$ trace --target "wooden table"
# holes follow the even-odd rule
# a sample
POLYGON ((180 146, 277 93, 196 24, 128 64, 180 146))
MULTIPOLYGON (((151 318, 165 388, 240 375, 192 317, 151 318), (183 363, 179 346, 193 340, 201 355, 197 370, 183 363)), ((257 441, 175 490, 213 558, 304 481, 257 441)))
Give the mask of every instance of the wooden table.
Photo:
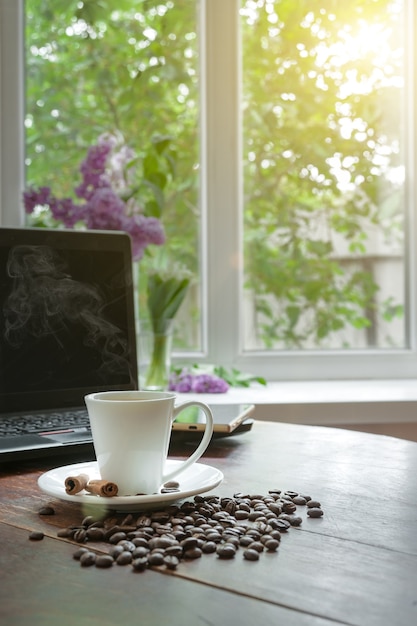
MULTIPOLYGON (((329 428, 256 422, 251 433, 213 442, 202 461, 222 470, 226 478, 212 493, 228 497, 237 492, 266 494, 269 489, 278 488, 308 494, 321 502, 324 513, 321 519, 309 519, 305 507, 297 507, 304 521, 299 528, 292 527, 282 538, 279 550, 271 555, 263 553, 257 562, 245 561, 239 552, 233 560, 222 560, 212 554, 189 562, 182 561, 175 572, 155 568, 140 574, 133 572, 131 566, 114 566, 110 569, 84 568, 72 558, 75 548, 70 541, 57 538, 58 528, 81 522, 84 513, 77 504, 54 501, 55 515, 47 517, 38 515, 39 508, 52 500, 37 488, 37 478, 43 470, 74 461, 65 459, 3 467, 0 474, 0 533, 1 541, 0 622, 11 626, 24 625, 163 625, 171 626, 249 624, 269 625, 324 626, 331 624, 412 626, 417 623, 417 443, 381 436, 329 428), (40 542, 29 541, 29 530, 42 530, 46 537, 40 542)), ((180 458, 185 448, 171 449, 173 457, 180 458)))

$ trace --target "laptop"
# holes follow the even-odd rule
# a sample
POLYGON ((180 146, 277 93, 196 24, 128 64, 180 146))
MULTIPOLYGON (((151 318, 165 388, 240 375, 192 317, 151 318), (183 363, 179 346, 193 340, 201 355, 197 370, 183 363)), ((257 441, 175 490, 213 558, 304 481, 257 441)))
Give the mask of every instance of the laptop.
POLYGON ((131 243, 127 233, 111 231, 82 231, 36 228, 0 228, 0 462, 80 452, 94 454, 84 396, 93 391, 137 389, 137 366, 131 243))

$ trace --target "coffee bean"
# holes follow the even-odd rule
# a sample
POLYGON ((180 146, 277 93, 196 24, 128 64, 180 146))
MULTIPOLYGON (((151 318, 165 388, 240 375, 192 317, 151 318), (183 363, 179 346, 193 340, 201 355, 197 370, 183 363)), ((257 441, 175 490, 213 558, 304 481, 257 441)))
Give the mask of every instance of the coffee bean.
POLYGON ((212 541, 216 543, 218 543, 221 541, 222 535, 221 533, 213 531, 206 533, 206 540, 208 541, 212 541))
POLYGON ((323 516, 323 511, 321 508, 317 508, 313 507, 314 508, 309 508, 307 512, 307 515, 312 518, 318 518, 322 516, 323 516))
POLYGON ((237 548, 240 544, 240 540, 239 538, 235 536, 231 536, 227 533, 226 532, 223 536, 223 540, 224 540, 229 544, 233 545, 237 548))
POLYGON ((123 520, 121 524, 122 527, 128 526, 133 524, 133 516, 130 512, 123 520))
POLYGON ((239 542, 241 546, 246 547, 244 546, 249 546, 253 541, 253 537, 252 537, 248 535, 245 535, 240 538, 239 542))
POLYGON ((81 547, 73 553, 73 558, 76 560, 80 560, 81 556, 85 553, 90 551, 87 549, 89 548, 81 547))
POLYGON ((294 513, 296 510, 296 506, 293 501, 289 502, 284 502, 282 506, 282 511, 285 513, 294 513))
POLYGON ((256 528, 249 528, 246 534, 251 537, 253 538, 251 539, 256 541, 260 540, 261 534, 256 528))
POLYGON ((165 555, 170 556, 172 556, 181 557, 183 553, 183 549, 181 545, 177 544, 178 545, 172 545, 165 549, 165 555))
POLYGON ((180 542, 187 538, 187 533, 182 530, 178 530, 173 533, 176 540, 180 542))
POLYGON ((197 547, 197 539, 194 537, 190 537, 185 539, 181 542, 181 544, 184 551, 184 552, 190 550, 191 550, 197 547))
POLYGON ((95 521, 93 517, 92 516, 88 516, 84 518, 81 524, 84 528, 86 528, 92 524, 95 521))
POLYGON ((178 489, 180 486, 179 482, 172 480, 167 482, 162 485, 166 488, 173 488, 178 489))
POLYGON ((45 506, 40 509, 39 508, 38 514, 42 516, 47 516, 54 515, 55 513, 55 509, 51 506, 45 506))
POLYGON ((95 566, 98 568, 108 568, 112 567, 114 562, 113 558, 109 555, 99 555, 98 557, 97 555, 95 562, 95 566))
POLYGON ((296 492, 288 491, 284 493, 277 489, 269 491, 267 495, 238 493, 230 497, 196 495, 193 499, 170 505, 164 508, 139 514, 135 521, 131 513, 122 517, 115 512, 103 520, 96 520, 91 516, 85 517, 79 525, 70 526, 58 531, 58 536, 82 543, 89 541, 102 542, 108 544, 109 554, 97 555, 86 547, 78 548, 73 558, 82 561, 85 566, 95 563, 97 567, 109 567, 114 563, 121 565, 131 564, 133 571, 143 571, 150 567, 163 565, 169 570, 175 570, 182 561, 200 558, 204 554, 216 553, 219 559, 232 559, 242 547, 245 560, 258 560, 263 551, 271 553, 277 551, 281 540, 281 534, 301 524, 302 518, 295 514, 298 506, 306 506, 309 517, 321 517, 323 513, 319 502, 296 492))
POLYGON ((134 551, 136 547, 134 543, 128 540, 123 540, 116 544, 120 546, 126 551, 132 552, 134 551))
POLYGON ((265 547, 268 552, 272 552, 277 550, 280 544, 281 543, 277 540, 271 537, 271 538, 267 540, 264 544, 265 547))
POLYGON ((258 552, 263 552, 264 548, 263 544, 259 541, 255 541, 250 544, 249 544, 248 548, 255 550, 258 552))
POLYGON ((254 521, 258 519, 258 520, 264 517, 263 513, 259 511, 252 511, 249 515, 248 517, 249 521, 254 521))
POLYGON ((109 540, 112 535, 117 533, 120 532, 120 526, 116 525, 113 525, 109 526, 105 526, 105 532, 104 537, 105 541, 109 541, 109 540))
POLYGON ((86 567, 94 565, 96 561, 96 554, 90 551, 86 551, 88 552, 85 552, 81 555, 79 560, 81 565, 84 567, 86 567))
POLYGON ((126 565, 131 563, 133 559, 132 557, 132 553, 129 551, 124 550, 121 554, 120 553, 116 559, 116 563, 119 565, 126 565))
POLYGON ((191 560, 199 558, 202 556, 202 549, 197 546, 196 547, 185 550, 183 550, 183 558, 185 559, 189 559, 191 560))
POLYGON ((234 515, 237 507, 236 502, 232 500, 230 500, 225 507, 225 511, 231 515, 234 515))
POLYGON ((165 549, 166 548, 170 546, 174 545, 175 541, 176 541, 175 538, 172 539, 168 537, 164 537, 160 536, 162 537, 157 537, 150 540, 149 541, 148 546, 149 544, 150 549, 159 548, 165 549))
POLYGON ((33 541, 38 541, 43 539, 44 537, 44 533, 41 531, 31 531, 29 535, 29 539, 33 541))
POLYGON ((276 502, 268 505, 269 510, 277 515, 279 515, 282 511, 282 507, 278 504, 276 502))
POLYGON ((89 540, 94 541, 102 541, 104 538, 104 529, 102 528, 96 527, 92 527, 90 526, 86 531, 86 536, 89 540))
POLYGON ((249 548, 246 548, 243 554, 244 559, 251 561, 255 561, 259 560, 259 552, 253 549, 249 548))
POLYGON ((267 534, 263 534, 260 539, 260 542, 264 545, 268 540, 274 538, 271 535, 267 534))
POLYGON ((71 538, 74 536, 75 530, 76 529, 68 528, 62 528, 64 529, 60 529, 57 533, 57 537, 64 538, 71 538))
POLYGON ((151 518, 146 515, 142 515, 137 519, 136 526, 139 527, 149 527, 151 523, 151 518))
POLYGON ((179 563, 179 559, 175 556, 171 555, 165 555, 164 559, 164 563, 168 570, 175 570, 177 567, 179 563))
POLYGON ((123 540, 127 538, 127 536, 125 532, 119 531, 111 535, 108 540, 111 544, 116 544, 123 540))
POLYGON ((216 552, 220 559, 230 559, 235 557, 237 549, 234 545, 229 543, 225 543, 218 546, 216 552))
POLYGON ((217 545, 215 542, 211 541, 207 541, 201 548, 203 553, 208 554, 216 552, 217 546, 217 545))
POLYGON ((303 496, 296 496, 291 500, 297 505, 306 505, 307 501, 303 496))
POLYGON ((82 543, 86 541, 87 539, 87 534, 85 529, 81 528, 74 532, 73 539, 78 543, 82 543))
POLYGON ((152 525, 156 522, 161 523, 159 524, 164 524, 168 522, 170 518, 169 514, 165 511, 156 511, 152 513, 151 514, 152 525))
POLYGON ((149 552, 149 548, 143 547, 144 546, 140 546, 136 548, 135 549, 132 553, 133 560, 134 559, 145 557, 146 557, 149 552))
POLYGON ((256 526, 256 529, 263 535, 268 534, 272 529, 271 525, 264 523, 258 521, 255 526, 256 526))
POLYGON ((117 546, 112 546, 109 551, 109 555, 111 555, 113 559, 117 559, 118 556, 123 553, 124 549, 123 546, 119 545, 115 545, 117 546))
POLYGON ((186 513, 189 513, 195 510, 196 506, 196 503, 188 500, 188 501, 183 502, 181 505, 180 510, 186 513))
POLYGON ((135 537, 132 539, 132 543, 136 546, 134 547, 148 547, 148 539, 147 539, 143 537, 135 537))
POLYGON ((272 530, 270 533, 270 534, 272 538, 278 540, 276 541, 281 541, 281 533, 277 530, 272 530))
POLYGON ((158 566, 163 564, 164 562, 164 555, 160 552, 155 552, 150 554, 149 554, 147 559, 150 566, 158 566))
POLYGON ((92 528, 95 527, 104 529, 104 522, 101 520, 97 520, 93 522, 88 526, 88 528, 92 528))
POLYGON ((275 520, 270 520, 270 524, 272 528, 278 530, 282 532, 286 532, 290 527, 290 523, 287 520, 283 519, 277 519, 275 520))
POLYGON ((289 496, 291 498, 298 496, 298 492, 287 490, 284 493, 284 495, 289 496))
POLYGON ((148 559, 145 557, 139 557, 141 558, 137 558, 132 561, 132 566, 135 571, 137 571, 141 572, 145 571, 148 565, 148 559))

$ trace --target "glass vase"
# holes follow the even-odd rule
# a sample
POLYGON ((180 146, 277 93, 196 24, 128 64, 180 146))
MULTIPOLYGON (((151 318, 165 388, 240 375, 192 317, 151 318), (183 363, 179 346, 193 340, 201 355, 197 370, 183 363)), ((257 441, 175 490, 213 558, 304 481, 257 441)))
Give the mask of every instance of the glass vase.
POLYGON ((173 331, 173 320, 166 320, 162 326, 155 333, 150 320, 139 320, 137 337, 138 359, 139 389, 144 390, 151 390, 156 391, 168 389, 171 363, 171 355, 173 331))

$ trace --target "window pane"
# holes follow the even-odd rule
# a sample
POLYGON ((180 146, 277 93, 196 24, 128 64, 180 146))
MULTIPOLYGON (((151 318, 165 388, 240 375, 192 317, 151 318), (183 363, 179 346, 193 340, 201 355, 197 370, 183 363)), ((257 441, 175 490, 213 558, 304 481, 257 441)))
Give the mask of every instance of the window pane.
MULTIPOLYGON (((26 181, 28 186, 50 186, 55 197, 75 197, 74 189, 81 182, 80 167, 89 147, 104 133, 117 134, 133 150, 137 160, 129 172, 139 172, 132 185, 139 186, 138 197, 146 215, 162 217, 168 241, 163 247, 151 246, 140 264, 140 276, 146 276, 147 268, 162 259, 170 265, 175 261, 185 265, 197 277, 176 320, 176 349, 195 351, 201 349, 200 332, 199 243, 200 239, 199 188, 199 140, 198 107, 199 92, 197 23, 198 17, 198 2, 178 0, 168 2, 127 0, 78 1, 70 0, 25 0, 26 28, 26 181)), ((34 222, 52 223, 41 213, 34 222)))
POLYGON ((242 1, 240 10, 243 53, 244 264, 244 350, 408 348, 407 323, 405 312, 405 185, 407 174, 404 78, 405 74, 405 3, 401 0, 353 0, 349 2, 273 0, 242 1))

